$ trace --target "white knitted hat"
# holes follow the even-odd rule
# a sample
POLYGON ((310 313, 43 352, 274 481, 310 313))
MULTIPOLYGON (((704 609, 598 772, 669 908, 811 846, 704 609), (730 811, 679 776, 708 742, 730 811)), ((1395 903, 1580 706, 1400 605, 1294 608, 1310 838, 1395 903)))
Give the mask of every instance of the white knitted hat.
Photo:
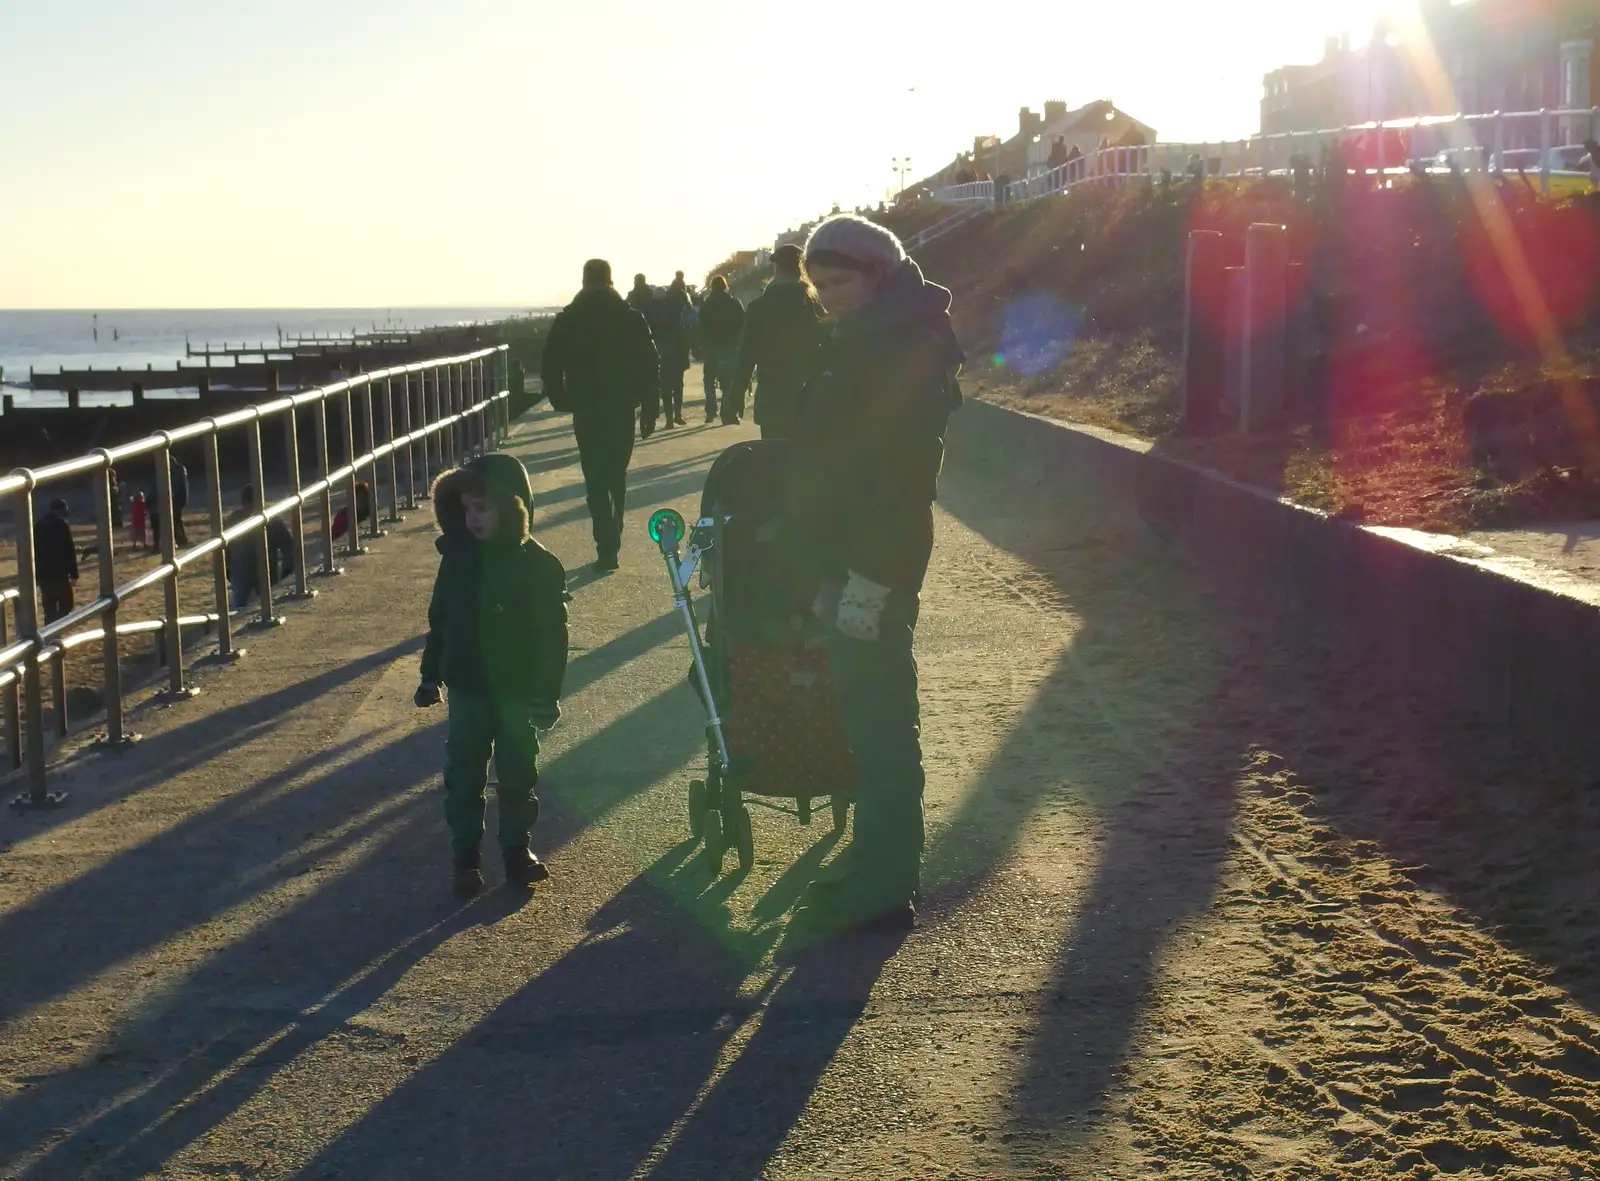
POLYGON ((901 242, 892 231, 863 218, 848 213, 827 219, 814 230, 807 241, 805 252, 808 261, 819 252, 835 253, 861 263, 882 264, 891 270, 907 257, 901 242))

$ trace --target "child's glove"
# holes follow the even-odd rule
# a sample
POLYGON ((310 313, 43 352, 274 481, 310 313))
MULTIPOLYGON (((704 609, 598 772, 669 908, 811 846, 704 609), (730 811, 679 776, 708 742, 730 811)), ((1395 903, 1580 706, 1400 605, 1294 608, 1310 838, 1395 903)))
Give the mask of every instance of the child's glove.
POLYGON ((561 718, 561 710, 558 702, 550 699, 536 699, 529 703, 529 715, 530 721, 536 731, 546 732, 554 728, 561 718))
POLYGON ((419 685, 414 695, 414 705, 418 708, 428 708, 439 704, 442 700, 442 694, 440 686, 437 682, 429 681, 423 681, 419 685))
POLYGON ((879 639, 882 613, 890 590, 851 571, 841 596, 835 623, 842 635, 859 641, 874 642, 879 639))

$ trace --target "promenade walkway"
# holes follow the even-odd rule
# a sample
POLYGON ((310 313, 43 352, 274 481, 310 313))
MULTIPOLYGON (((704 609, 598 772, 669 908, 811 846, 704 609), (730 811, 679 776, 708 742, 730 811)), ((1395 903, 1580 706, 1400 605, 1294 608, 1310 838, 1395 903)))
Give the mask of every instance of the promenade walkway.
POLYGON ((918 932, 787 950, 786 910, 835 846, 827 827, 757 810, 755 870, 714 878, 686 840, 685 786, 703 756, 699 706, 684 682, 688 652, 642 523, 655 506, 692 510, 713 455, 747 432, 713 427, 661 434, 638 450, 623 571, 597 580, 568 420, 537 412, 516 425, 510 447, 534 474, 537 533, 575 573, 566 717, 545 751, 538 847, 556 880, 521 900, 497 888, 466 904, 451 897, 439 790, 444 714, 410 707, 435 556, 429 513, 416 512, 278 630, 250 635, 242 664, 200 670, 195 701, 136 715, 145 741, 119 757, 75 756, 61 773, 72 805, 57 814, 0 816, 0 1179, 37 1181, 156 1177, 392 1181, 517 1176, 557 1179, 1340 1177, 1593 1176, 1600 1168, 1600 909, 1592 867, 1600 796, 1477 746, 1472 734, 1370 690, 1357 658, 1306 661, 1270 619, 1243 619, 1195 588, 1184 566, 1105 523, 1093 506, 1059 498, 952 453, 920 640, 930 784, 927 906, 918 932))

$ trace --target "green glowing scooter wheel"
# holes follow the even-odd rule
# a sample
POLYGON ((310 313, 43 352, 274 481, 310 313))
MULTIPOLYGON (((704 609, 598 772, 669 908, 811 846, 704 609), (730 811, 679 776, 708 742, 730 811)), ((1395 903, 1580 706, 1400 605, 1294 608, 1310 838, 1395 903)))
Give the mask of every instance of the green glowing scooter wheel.
POLYGON ((653 514, 649 521, 648 530, 651 541, 671 549, 683 540, 688 530, 684 517, 673 509, 662 509, 653 514))

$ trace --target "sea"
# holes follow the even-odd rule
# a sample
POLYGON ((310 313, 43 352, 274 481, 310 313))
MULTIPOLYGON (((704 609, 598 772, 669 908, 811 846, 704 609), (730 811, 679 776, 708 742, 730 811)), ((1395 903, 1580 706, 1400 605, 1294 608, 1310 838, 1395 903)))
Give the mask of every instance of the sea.
MULTIPOLYGON (((276 343, 291 336, 349 334, 383 329, 435 327, 507 319, 544 309, 486 307, 482 308, 73 310, 0 310, 0 389, 21 405, 65 405, 66 393, 29 389, 30 368, 41 371, 89 368, 169 368, 186 356, 186 346, 276 343)), ((127 401, 128 395, 84 393, 83 403, 127 401)), ((196 396, 176 390, 166 396, 196 396)), ((167 393, 151 391, 152 398, 167 393)))

